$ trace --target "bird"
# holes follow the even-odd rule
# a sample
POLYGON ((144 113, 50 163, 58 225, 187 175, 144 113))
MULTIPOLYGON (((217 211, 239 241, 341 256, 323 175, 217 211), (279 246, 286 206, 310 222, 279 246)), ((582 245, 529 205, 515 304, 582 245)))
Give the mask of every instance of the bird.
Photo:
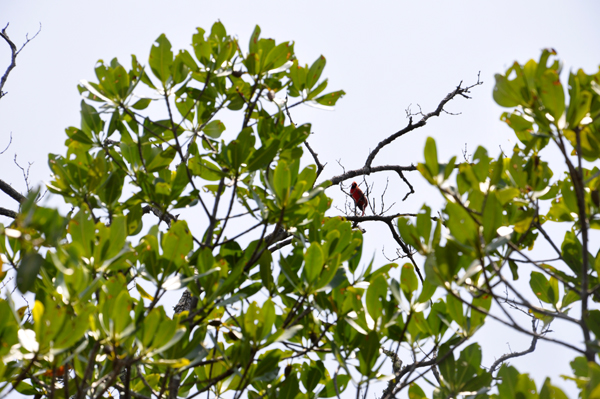
POLYGON ((368 200, 364 193, 363 192, 358 186, 356 182, 353 182, 351 186, 350 192, 353 199, 356 207, 363 211, 361 216, 364 216, 366 208, 368 204, 368 200))

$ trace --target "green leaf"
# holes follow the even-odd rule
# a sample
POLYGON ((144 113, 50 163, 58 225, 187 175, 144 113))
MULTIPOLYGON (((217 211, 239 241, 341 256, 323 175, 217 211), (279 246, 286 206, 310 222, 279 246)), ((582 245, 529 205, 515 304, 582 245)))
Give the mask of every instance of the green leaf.
POLYGON ((542 301, 548 303, 554 303, 557 301, 557 297, 554 296, 554 292, 551 286, 545 276, 541 272, 532 271, 530 278, 530 286, 534 294, 542 301))
POLYGON ((387 299, 388 286, 386 278, 379 274, 375 279, 371 281, 366 293, 366 304, 367 310, 372 319, 376 321, 382 316, 382 312, 387 299))
POLYGON ((179 265, 185 261, 185 258, 191 250, 193 246, 192 237, 186 222, 182 220, 180 221, 175 221, 164 235, 162 242, 163 256, 169 261, 179 265))
POLYGON ((583 253, 582 244, 574 233, 568 230, 565 234, 564 240, 561 247, 562 255, 565 262, 570 269, 574 272, 576 276, 580 275, 582 271, 582 263, 583 253))
POLYGON ((539 399, 568 399, 567 395, 559 388, 555 386, 551 385, 550 378, 546 378, 542 387, 539 395, 539 399))
POLYGON ((260 380, 260 377, 264 376, 274 371, 278 371, 279 369, 278 365, 281 358, 282 354, 281 350, 277 349, 273 349, 260 356, 257 363, 253 378, 255 380, 260 380))
POLYGON ((16 386, 15 390, 22 395, 27 396, 37 396, 38 392, 33 386, 26 382, 20 381, 20 383, 16 386))
POLYGON ((92 136, 90 132, 86 133, 82 130, 78 129, 74 127, 70 127, 65 130, 65 131, 70 139, 84 144, 87 145, 92 145, 93 143, 92 136))
POLYGON ((33 287, 37 279, 37 276, 44 261, 44 258, 40 254, 36 253, 28 252, 23 257, 17 271, 17 287, 22 294, 29 292, 33 287))
POLYGON ((108 178, 104 182, 98 189, 98 194, 100 198, 108 207, 112 207, 118 201, 121 196, 126 173, 120 169, 118 169, 109 174, 108 178))
POLYGON ((292 57, 293 53, 293 43, 285 42, 276 46, 270 50, 268 54, 265 58, 263 64, 261 68, 262 72, 274 70, 282 66, 288 60, 292 57))
POLYGON ((95 240, 95 226, 86 207, 84 207, 70 220, 68 231, 71 236, 73 243, 79 247, 83 251, 83 255, 88 258, 92 256, 92 247, 95 240))
POLYGON ((462 350, 459 358, 456 363, 456 377, 455 384, 460 387, 478 373, 481 368, 481 363, 482 355, 480 346, 476 343, 473 343, 462 350))
POLYGON ((482 219, 483 225, 483 234, 486 243, 490 243, 497 235, 497 229, 502 226, 503 218, 502 212, 503 210, 496 196, 495 192, 489 192, 487 196, 486 196, 482 219))
POLYGON ((284 398, 295 398, 298 394, 300 392, 299 383, 297 378, 296 373, 292 373, 286 377, 284 381, 280 386, 279 397, 284 398))
POLYGON ((408 392, 408 398, 411 399, 427 399, 427 397, 422 389, 415 383, 411 383, 408 392))
POLYGON ((346 93, 345 91, 341 90, 339 91, 332 92, 321 96, 315 99, 314 101, 322 105, 329 106, 335 106, 338 100, 343 97, 346 93))
POLYGON ((321 246, 318 242, 313 242, 308 249, 304 255, 305 263, 305 270, 307 281, 310 283, 314 283, 319 276, 323 267, 324 259, 323 252, 321 246))
POLYGON ((471 308, 471 323, 470 321, 471 332, 475 331, 479 326, 483 325, 486 317, 486 314, 478 311, 474 308, 480 308, 486 311, 490 311, 492 300, 492 296, 487 294, 482 294, 479 296, 473 298, 472 302, 473 308, 471 308))
POLYGON ((249 172, 262 169, 266 167, 273 159, 277 153, 280 147, 280 142, 278 139, 274 139, 269 142, 268 146, 262 146, 249 157, 247 169, 249 172))
POLYGON ((171 66, 173 63, 173 54, 170 43, 164 34, 161 34, 156 40, 150 51, 149 64, 153 73, 162 83, 163 87, 167 87, 171 72, 171 66))
POLYGON ((507 72, 506 76, 498 74, 495 75, 496 83, 493 90, 493 97, 497 104, 504 107, 516 107, 524 101, 520 93, 521 88, 517 79, 511 81, 507 78, 513 68, 511 67, 507 72))
POLYGON ((215 164, 207 160, 207 159, 197 156, 190 159, 189 163, 189 167, 194 175, 199 176, 204 180, 213 181, 219 181, 223 176, 221 169, 215 164))
POLYGON ((256 53, 257 51, 257 44, 260 36, 261 30, 259 26, 260 25, 256 25, 254 30, 251 36, 249 44, 249 52, 252 53, 256 53))
POLYGON ((431 233, 432 220, 431 219, 431 210, 427 205, 423 205, 420 211, 417 215, 416 225, 419 236, 424 240, 425 244, 429 244, 431 233))
POLYGON ((359 362, 359 370, 363 375, 368 376, 372 375, 374 368, 375 363, 379 356, 380 342, 380 338, 377 331, 371 331, 364 337, 362 337, 361 342, 359 346, 360 350, 358 353, 359 362))
MULTIPOLYGON (((462 301, 457 298, 452 294, 448 294, 446 301, 447 305, 447 309, 449 314, 452 318, 462 329, 466 331, 466 319, 463 312, 463 306, 462 301)), ((459 295, 457 291, 456 295, 459 295)))
POLYGON ((438 354, 443 360, 439 364, 439 370, 445 381, 449 382, 451 385, 451 387, 454 386, 456 367, 456 361, 453 353, 452 352, 451 342, 447 342, 440 346, 438 354))
POLYGON ((305 363, 302 370, 301 377, 302 382, 306 390, 309 392, 313 391, 316 387, 321 379, 322 374, 318 367, 314 366, 309 366, 305 363))
POLYGON ((261 280, 265 288, 270 292, 274 289, 273 271, 272 267, 273 263, 273 259, 270 251, 264 251, 259 260, 260 272, 261 280))
POLYGON ((407 299, 411 300, 414 291, 418 290, 418 279, 416 274, 414 270, 414 266, 410 263, 405 263, 402 268, 400 281, 401 283, 401 288, 405 295, 407 299))
POLYGON ((176 149, 172 146, 170 146, 165 150, 160 149, 160 151, 147 165, 146 167, 149 173, 155 172, 168 167, 173 160, 176 154, 176 149))
POLYGON ((439 172, 439 167, 435 140, 431 137, 428 137, 426 141, 424 152, 425 164, 431 175, 435 178, 439 172))
POLYGON ((326 62, 325 57, 321 55, 311 66, 307 74, 306 79, 306 88, 311 89, 318 81, 325 66, 326 62))
POLYGON ((280 159, 273 175, 273 187, 278 199, 283 206, 287 205, 287 201, 289 194, 291 182, 291 172, 287 162, 282 159, 280 159))
POLYGON ((326 382, 324 388, 320 391, 319 396, 321 398, 330 398, 337 397, 338 393, 344 392, 350 380, 350 376, 343 374, 337 375, 330 379, 326 382))
POLYGON ((216 139, 220 137, 221 135, 226 129, 225 125, 219 120, 214 120, 210 122, 201 130, 206 134, 206 135, 212 138, 216 139))
POLYGON ((127 220, 126 216, 114 216, 110 228, 109 244, 108 249, 104 255, 106 259, 112 258, 118 255, 125 245, 127 235, 127 220))
POLYGON ((104 123, 101 119, 97 110, 93 106, 89 105, 82 100, 81 103, 81 115, 82 119, 81 123, 82 129, 91 139, 92 135, 92 132, 98 135, 102 132, 104 123))
POLYGON ((544 72, 539 81, 540 96, 545 107, 557 123, 565 110, 565 97, 564 90, 559 78, 557 71, 549 69, 544 72))
POLYGON ((581 82, 578 74, 570 73, 569 76, 569 96, 570 98, 566 118, 570 129, 573 129, 579 125, 581 121, 589 112, 592 98, 592 94, 588 91, 581 88, 581 82))
POLYGON ((147 108, 151 102, 153 100, 150 98, 141 98, 135 103, 131 106, 133 108, 137 110, 143 110, 147 108))

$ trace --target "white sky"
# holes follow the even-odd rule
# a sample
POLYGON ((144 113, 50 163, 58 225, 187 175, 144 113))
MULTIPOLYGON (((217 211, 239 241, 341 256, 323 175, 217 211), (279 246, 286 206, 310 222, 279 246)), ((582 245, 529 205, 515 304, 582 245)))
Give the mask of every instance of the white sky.
MULTIPOLYGON (((292 110, 295 123, 312 122, 314 134, 309 141, 325 164, 324 178, 341 173, 337 160, 348 170, 362 166, 368 153, 382 139, 406 125, 405 110, 411 103, 414 112, 419 104, 427 113, 462 80, 467 84, 475 83, 479 70, 485 85, 473 89, 473 100, 456 99, 446 109, 461 116, 444 115, 383 150, 373 165, 394 164, 408 165, 422 161, 425 137, 435 137, 441 162, 461 153, 466 144, 471 155, 480 144, 496 157, 501 146, 505 152, 512 148, 510 131, 498 120, 503 110, 492 101, 493 74, 502 72, 516 60, 520 62, 539 57, 542 48, 554 47, 564 62, 563 80, 570 69, 583 68, 590 74, 600 66, 600 3, 593 1, 311 1, 294 2, 272 1, 60 1, 0 1, 0 26, 10 22, 8 33, 17 45, 43 25, 40 35, 24 49, 4 89, 9 94, 0 100, 0 150, 4 148, 12 131, 13 141, 8 151, 0 156, 0 177, 22 192, 26 190, 20 170, 12 162, 15 153, 22 166, 32 161, 30 182, 48 181, 47 152, 64 154, 65 127, 80 125, 78 84, 79 79, 95 80, 94 65, 99 58, 107 62, 116 57, 127 67, 132 53, 144 64, 153 41, 164 32, 175 49, 188 48, 196 26, 207 30, 219 18, 231 34, 238 35, 244 47, 256 23, 262 27, 262 36, 282 41, 293 40, 299 62, 311 64, 322 53, 328 60, 323 76, 329 78, 328 90, 344 89, 347 93, 332 113, 306 107, 292 110)), ((572 391, 572 387, 558 378, 558 374, 571 374, 567 362, 574 354, 554 345, 540 343, 537 352, 511 363, 535 376, 540 386, 544 376, 551 375, 554 383, 572 391)), ((418 191, 404 203, 400 201, 408 189, 392 173, 386 203, 398 202, 393 212, 417 212, 423 202, 439 206, 438 194, 426 188, 417 174, 407 175, 418 191)), ((528 347, 529 341, 492 325, 481 333, 486 366, 510 349, 517 351, 528 347)), ((394 243, 387 239, 386 231, 366 224, 365 261, 376 253, 379 265, 386 261, 380 256, 382 241, 389 256, 393 255, 394 243)), ((8 47, 0 42, 0 71, 8 64, 8 47)), ((368 178, 378 191, 384 189, 384 175, 368 178)), ((335 186, 327 192, 343 208, 343 198, 335 186)), ((5 195, 0 195, 0 206, 16 209, 14 202, 5 195)), ((580 333, 566 338, 580 343, 580 333)), ((237 124, 227 132, 236 132, 237 124)))

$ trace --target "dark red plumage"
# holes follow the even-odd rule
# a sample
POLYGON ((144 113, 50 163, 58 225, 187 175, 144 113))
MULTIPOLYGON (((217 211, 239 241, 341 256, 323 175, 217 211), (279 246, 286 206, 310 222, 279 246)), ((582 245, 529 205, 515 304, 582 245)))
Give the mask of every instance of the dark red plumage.
POLYGON ((368 200, 364 193, 363 192, 358 186, 356 182, 353 182, 351 186, 350 192, 353 199, 355 203, 355 206, 361 210, 362 210, 362 216, 364 216, 366 208, 368 204, 368 200))

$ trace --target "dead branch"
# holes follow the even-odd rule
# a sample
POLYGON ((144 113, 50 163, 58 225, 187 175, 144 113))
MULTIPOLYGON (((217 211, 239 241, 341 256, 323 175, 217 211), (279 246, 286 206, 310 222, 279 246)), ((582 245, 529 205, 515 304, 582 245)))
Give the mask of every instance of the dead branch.
POLYGON ((14 211, 4 208, 0 207, 0 215, 16 219, 17 215, 18 214, 14 211))
MULTIPOLYGON (((506 354, 502 356, 493 363, 489 370, 489 374, 493 374, 495 370, 499 367, 499 365, 512 358, 520 357, 533 352, 535 350, 537 342, 539 338, 537 335, 533 335, 531 344, 529 348, 523 351, 519 352, 513 352, 506 354)), ((537 334, 536 326, 537 320, 536 318, 532 318, 532 330, 534 334, 537 334)))
POLYGON ((369 166, 365 166, 361 168, 345 172, 340 175, 335 176, 329 179, 330 185, 336 185, 346 180, 356 177, 356 176, 369 175, 372 173, 384 171, 395 171, 401 176, 403 171, 415 171, 417 170, 416 166, 412 165, 408 166, 390 165, 382 165, 373 167, 369 166))
POLYGON ((16 59, 21 50, 32 40, 40 33, 41 29, 41 22, 40 26, 37 32, 31 39, 27 36, 24 44, 18 50, 14 43, 9 37, 6 31, 9 25, 8 23, 5 28, 0 31, 0 35, 7 43, 11 49, 11 62, 3 75, 0 79, 0 98, 1 98, 8 93, 2 91, 5 84, 11 71, 16 67, 16 59))
POLYGON ((444 107, 446 104, 457 96, 461 96, 465 98, 470 99, 467 95, 473 87, 480 85, 483 83, 479 78, 479 73, 478 75, 478 79, 476 83, 470 86, 462 87, 462 80, 456 88, 456 89, 451 92, 440 102, 435 110, 427 114, 423 114, 421 119, 416 123, 413 124, 412 117, 409 117, 409 122, 406 127, 391 135, 379 143, 375 149, 369 154, 365 163, 365 167, 370 167, 373 161, 380 150, 400 137, 418 128, 425 126, 428 120, 433 117, 437 117, 444 111, 444 107))
POLYGON ((0 190, 7 194, 8 195, 16 201, 20 203, 23 203, 26 199, 26 197, 19 193, 7 183, 0 179, 0 190))
POLYGON ((9 142, 8 144, 4 150, 0 152, 0 155, 4 154, 9 148, 12 143, 12 133, 11 131, 10 136, 9 142))

